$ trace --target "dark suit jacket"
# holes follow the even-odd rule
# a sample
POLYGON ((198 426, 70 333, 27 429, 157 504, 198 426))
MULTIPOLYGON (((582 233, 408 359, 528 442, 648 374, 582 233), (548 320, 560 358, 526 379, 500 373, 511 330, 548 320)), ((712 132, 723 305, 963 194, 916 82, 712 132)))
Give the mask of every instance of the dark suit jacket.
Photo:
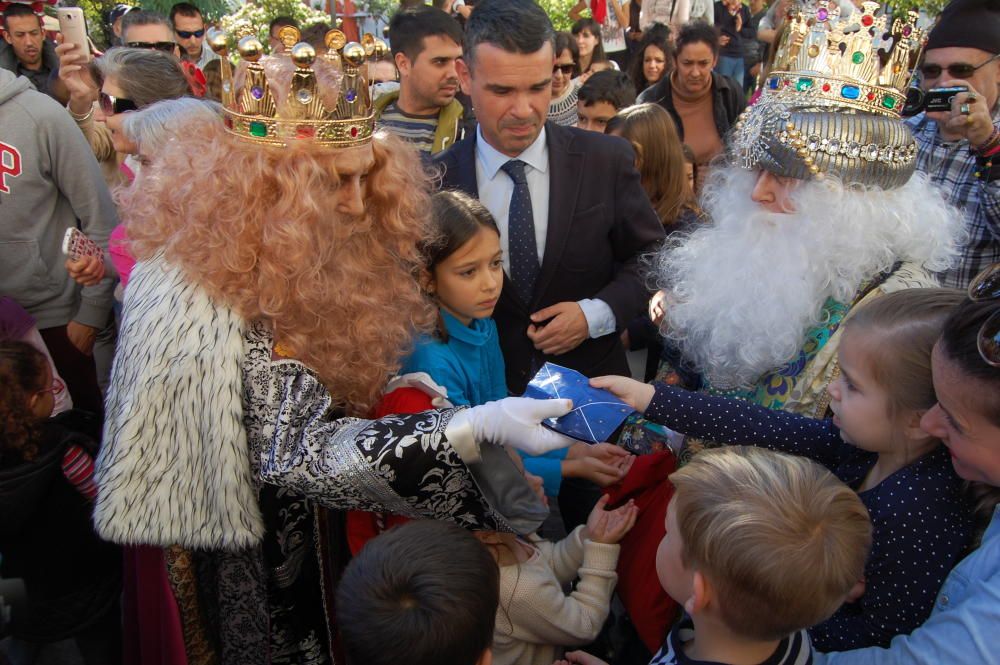
MULTIPOLYGON (((640 275, 639 256, 657 250, 665 233, 641 186, 631 146, 622 139, 546 123, 550 183, 548 227, 541 270, 531 303, 524 303, 511 288, 504 288, 494 313, 506 366, 508 390, 519 395, 535 371, 547 360, 572 368, 590 376, 606 374, 629 374, 624 348, 617 333, 586 341, 565 355, 549 357, 536 350, 526 333, 532 313, 560 302, 596 298, 608 304, 614 313, 619 331, 646 309, 649 294, 640 275)), ((474 133, 435 158, 442 171, 442 189, 457 189, 478 197, 474 133)))

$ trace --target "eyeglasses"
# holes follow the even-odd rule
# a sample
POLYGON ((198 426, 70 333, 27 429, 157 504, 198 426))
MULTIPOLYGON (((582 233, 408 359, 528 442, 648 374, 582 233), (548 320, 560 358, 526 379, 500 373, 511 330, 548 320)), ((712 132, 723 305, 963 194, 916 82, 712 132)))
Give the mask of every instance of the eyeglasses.
POLYGON ((101 91, 99 94, 99 105, 103 113, 107 116, 109 116, 130 111, 134 111, 138 108, 134 101, 122 98, 118 98, 101 91))
MULTIPOLYGON (((1000 309, 988 317, 981 327, 977 337, 977 345, 980 355, 987 364, 994 367, 1000 367, 1000 309)), ((968 291, 969 298, 974 301, 1000 300, 1000 263, 996 263, 978 275, 970 284, 968 291)))
POLYGON ((169 41, 160 41, 156 42, 128 42, 126 46, 133 48, 157 50, 163 52, 173 54, 176 46, 175 42, 169 41))
POLYGON ((191 31, 175 30, 177 36, 183 39, 189 39, 193 37, 201 38, 205 33, 205 29, 203 28, 195 31, 191 31))
POLYGON ((554 75, 558 70, 565 76, 571 76, 574 72, 576 65, 571 63, 569 64, 555 64, 552 71, 554 75))
POLYGON ((950 77, 958 79, 966 79, 970 77, 980 68, 1000 58, 1000 54, 996 54, 984 62, 979 65, 975 66, 965 63, 957 63, 949 65, 945 68, 933 63, 926 63, 920 66, 920 70, 924 77, 931 79, 935 79, 939 77, 943 71, 947 71, 950 77))

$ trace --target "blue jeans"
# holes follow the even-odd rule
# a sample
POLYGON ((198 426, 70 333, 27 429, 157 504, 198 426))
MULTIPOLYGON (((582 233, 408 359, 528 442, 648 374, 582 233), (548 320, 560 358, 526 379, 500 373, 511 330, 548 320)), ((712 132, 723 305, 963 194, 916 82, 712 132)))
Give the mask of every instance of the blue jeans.
POLYGON ((743 88, 744 76, 744 61, 742 57, 732 57, 719 55, 718 62, 715 71, 719 74, 727 76, 734 80, 741 89, 743 88))

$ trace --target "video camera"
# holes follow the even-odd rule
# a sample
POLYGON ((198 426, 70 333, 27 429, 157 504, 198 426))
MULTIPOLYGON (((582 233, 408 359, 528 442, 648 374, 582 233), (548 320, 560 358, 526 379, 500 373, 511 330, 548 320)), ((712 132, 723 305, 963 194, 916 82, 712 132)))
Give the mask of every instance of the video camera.
POLYGON ((931 112, 950 111, 955 96, 959 93, 969 91, 967 86, 955 86, 942 88, 933 88, 927 91, 914 87, 909 88, 904 106, 901 113, 903 117, 912 117, 924 111, 931 112))

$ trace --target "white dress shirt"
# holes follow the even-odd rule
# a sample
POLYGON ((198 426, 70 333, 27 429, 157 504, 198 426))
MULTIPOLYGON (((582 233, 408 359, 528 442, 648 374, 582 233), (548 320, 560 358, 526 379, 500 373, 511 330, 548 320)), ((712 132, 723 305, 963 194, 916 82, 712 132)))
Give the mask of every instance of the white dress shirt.
MULTIPOLYGON (((549 156, 544 127, 534 142, 515 158, 507 156, 493 148, 482 135, 481 127, 477 127, 476 156, 475 163, 479 200, 491 213, 499 228, 504 272, 509 276, 509 208, 514 189, 514 182, 501 168, 508 160, 517 159, 526 164, 525 174, 531 200, 537 253, 540 267, 543 263, 548 225, 549 199, 549 156)), ((590 337, 594 338, 613 333, 616 327, 615 316, 609 305, 600 299, 583 299, 578 302, 586 318, 590 337)))

